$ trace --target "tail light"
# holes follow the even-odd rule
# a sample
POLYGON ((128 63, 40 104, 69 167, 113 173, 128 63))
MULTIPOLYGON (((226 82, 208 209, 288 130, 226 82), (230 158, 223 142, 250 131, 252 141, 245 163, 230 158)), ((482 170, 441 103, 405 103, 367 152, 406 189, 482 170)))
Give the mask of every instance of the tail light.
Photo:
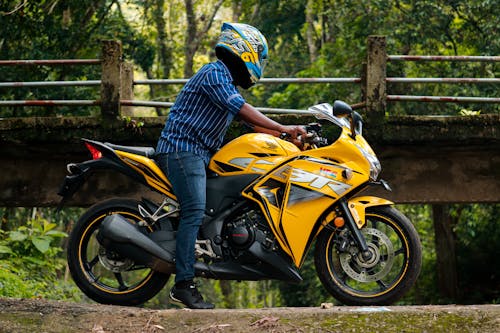
POLYGON ((85 142, 85 145, 90 152, 92 157, 92 159, 96 160, 102 158, 102 153, 94 146, 87 142, 85 142))

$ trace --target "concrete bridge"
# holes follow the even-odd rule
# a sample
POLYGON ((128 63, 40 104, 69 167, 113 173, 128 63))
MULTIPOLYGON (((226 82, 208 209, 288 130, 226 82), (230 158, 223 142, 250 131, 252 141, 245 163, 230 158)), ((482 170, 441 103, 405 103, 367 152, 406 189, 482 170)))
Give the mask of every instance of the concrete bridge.
MULTIPOLYGON (((380 158, 383 170, 382 175, 393 187, 393 193, 379 193, 397 202, 405 203, 488 202, 500 202, 500 115, 476 117, 391 117, 374 129, 369 122, 365 128, 366 135, 380 158)), ((79 162, 90 158, 79 138, 89 138, 121 144, 154 146, 165 121, 165 117, 136 119, 145 123, 139 129, 124 121, 105 121, 95 118, 33 118, 0 120, 0 206, 55 206, 60 199, 56 194, 66 172, 65 167, 68 162, 79 162)), ((101 199, 111 196, 129 196, 150 195, 149 191, 117 174, 103 172, 92 177, 81 193, 69 204, 76 205, 89 205, 101 199)), ((313 119, 294 116, 280 116, 283 123, 303 123, 313 119)))
MULTIPOLYGON (((393 186, 393 193, 376 193, 400 203, 453 203, 478 202, 491 203, 500 202, 500 114, 461 117, 401 116, 385 116, 386 101, 405 98, 405 96, 391 96, 386 89, 386 66, 385 37, 371 37, 368 42, 367 68, 361 78, 353 80, 362 83, 363 101, 358 107, 365 107, 367 116, 365 135, 374 148, 382 163, 382 177, 393 186)), ((103 60, 94 62, 102 64, 101 101, 89 101, 89 105, 100 104, 102 109, 101 117, 0 118, 0 206, 55 206, 58 202, 57 190, 66 173, 66 163, 83 161, 90 158, 79 138, 86 138, 128 145, 154 146, 165 121, 165 117, 137 118, 127 121, 119 119, 127 111, 120 107, 135 105, 130 87, 134 85, 121 60, 121 49, 118 43, 103 43, 103 60), (128 76, 128 85, 122 84, 128 76)), ((155 196, 152 192, 120 175, 104 172, 91 178, 82 191, 68 205, 86 206, 110 196, 155 196)), ((280 116, 279 122, 291 124, 303 124, 315 120, 300 116, 280 116)), ((232 133, 239 133, 236 127, 232 133)))

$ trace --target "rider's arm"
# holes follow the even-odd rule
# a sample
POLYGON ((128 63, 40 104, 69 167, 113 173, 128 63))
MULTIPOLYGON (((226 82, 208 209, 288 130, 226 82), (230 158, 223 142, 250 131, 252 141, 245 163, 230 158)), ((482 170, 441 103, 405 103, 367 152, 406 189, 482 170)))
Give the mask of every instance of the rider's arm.
POLYGON ((281 135, 282 133, 278 131, 272 130, 246 122, 247 121, 241 121, 242 124, 247 127, 251 130, 255 132, 269 134, 277 137, 281 135))
POLYGON ((291 126, 282 125, 266 116, 249 104, 245 103, 241 108, 238 114, 241 119, 248 123, 252 125, 256 131, 270 134, 279 136, 282 133, 287 133, 291 135, 291 137, 295 139, 299 134, 305 134, 305 131, 302 127, 293 125, 291 126))

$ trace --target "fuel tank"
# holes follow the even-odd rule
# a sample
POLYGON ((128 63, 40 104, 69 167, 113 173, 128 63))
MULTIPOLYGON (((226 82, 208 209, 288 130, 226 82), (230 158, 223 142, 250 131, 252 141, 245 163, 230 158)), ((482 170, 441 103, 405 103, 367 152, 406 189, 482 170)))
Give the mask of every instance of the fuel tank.
POLYGON ((290 157, 299 153, 300 149, 296 147, 293 143, 283 140, 268 134, 256 133, 250 133, 241 136, 231 141, 222 147, 213 157, 209 165, 209 169, 219 175, 224 176, 235 175, 245 173, 258 173, 263 174, 290 157))

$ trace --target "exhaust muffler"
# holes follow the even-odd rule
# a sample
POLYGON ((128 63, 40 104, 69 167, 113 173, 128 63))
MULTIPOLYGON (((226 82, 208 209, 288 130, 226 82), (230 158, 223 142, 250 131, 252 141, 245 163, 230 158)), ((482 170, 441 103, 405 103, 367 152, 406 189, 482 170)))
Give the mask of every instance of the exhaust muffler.
POLYGON ((175 237, 174 233, 161 230, 148 234, 141 233, 139 227, 118 214, 114 214, 104 218, 96 237, 98 241, 104 248, 115 252, 138 263, 146 266, 152 269, 167 274, 175 273, 175 237))

